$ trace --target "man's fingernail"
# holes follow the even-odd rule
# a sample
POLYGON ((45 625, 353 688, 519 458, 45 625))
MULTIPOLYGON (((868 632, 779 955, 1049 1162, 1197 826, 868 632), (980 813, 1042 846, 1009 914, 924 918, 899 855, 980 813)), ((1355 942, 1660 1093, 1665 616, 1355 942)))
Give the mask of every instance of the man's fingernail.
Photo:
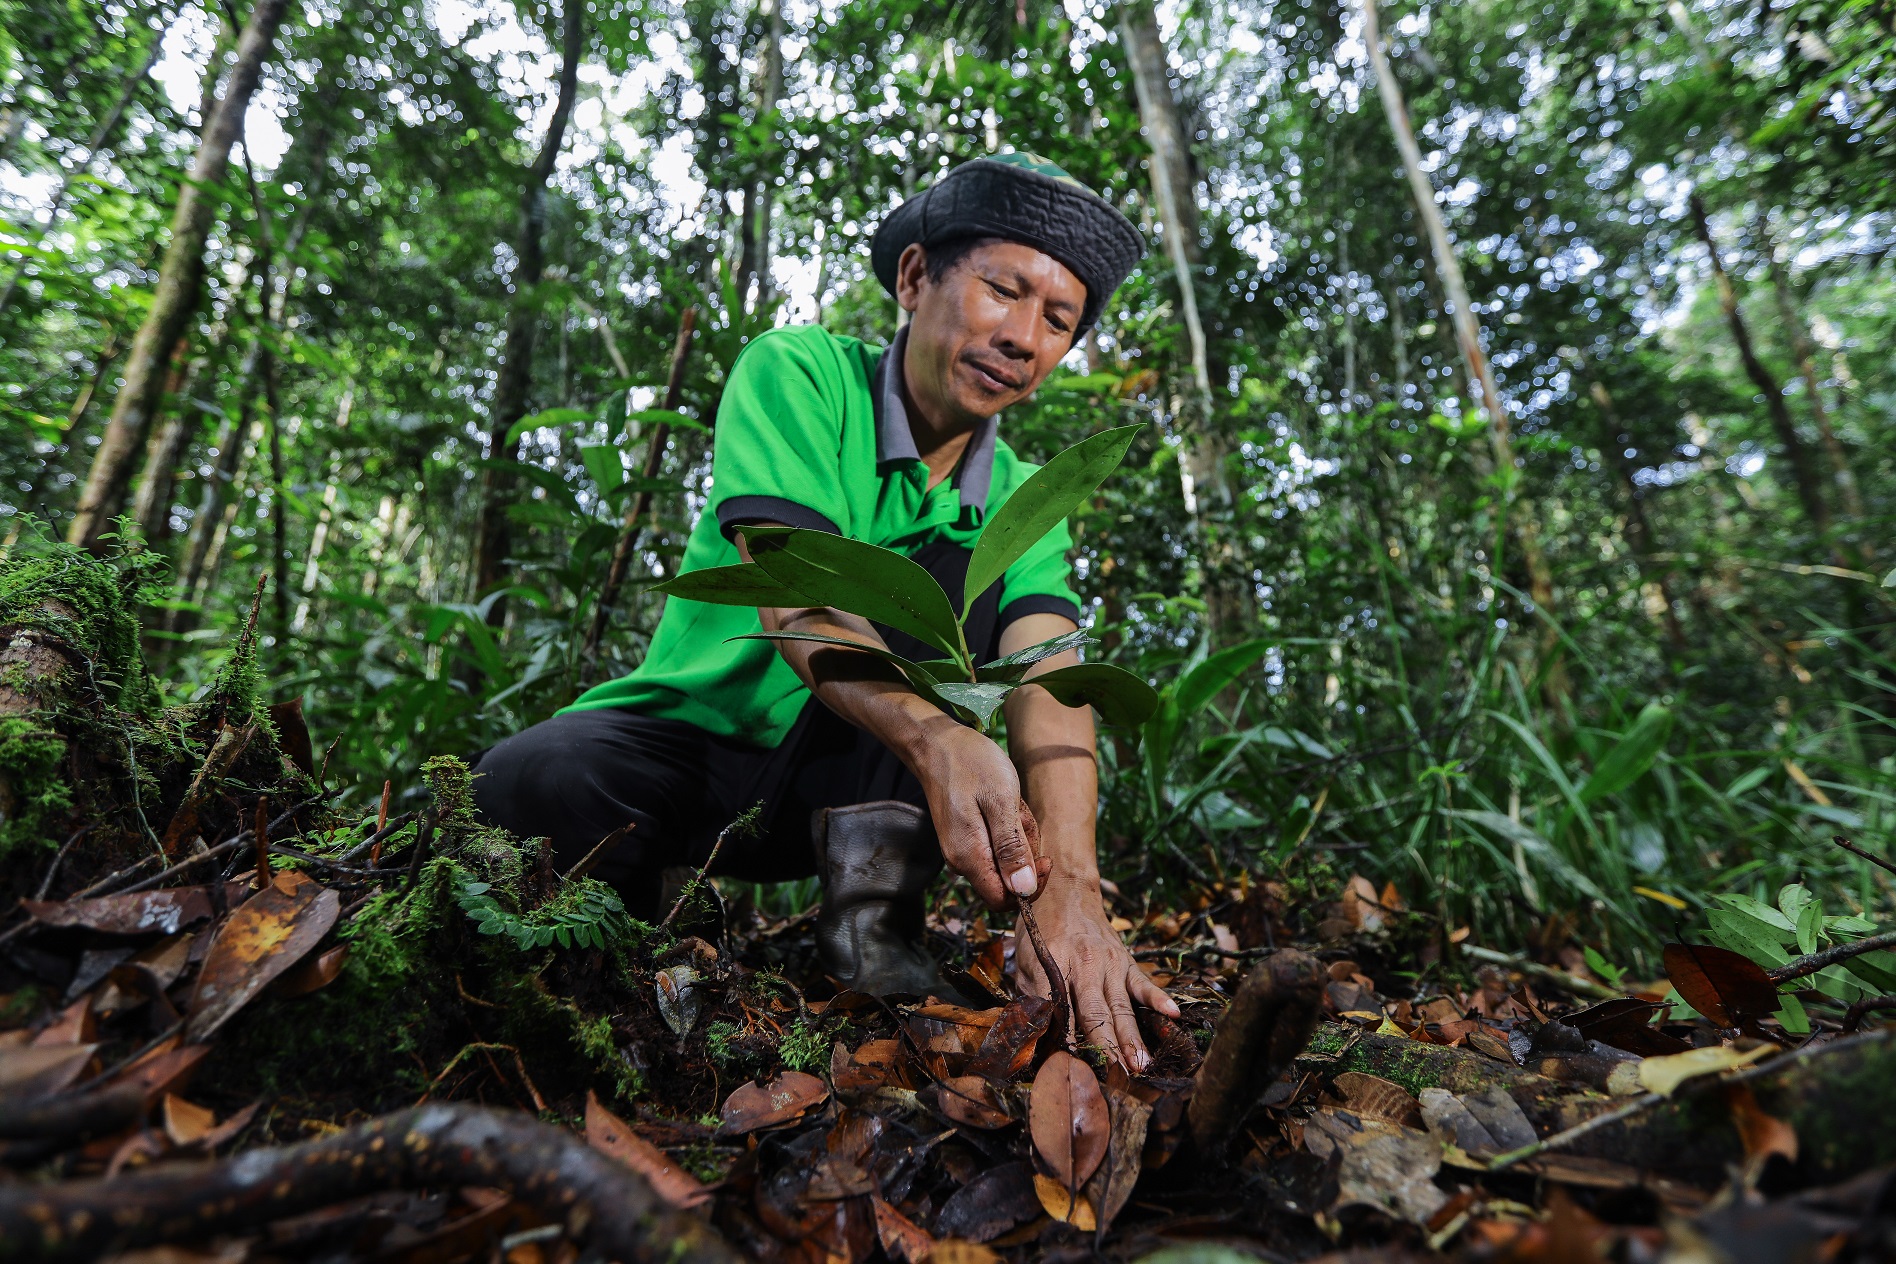
POLYGON ((1136 1069, 1143 1071, 1150 1065, 1151 1059, 1149 1053, 1142 1049, 1135 1049, 1131 1055, 1136 1069))
POLYGON ((1024 897, 1033 895, 1037 887, 1037 875, 1032 865, 1019 867, 1009 878, 1009 886, 1018 895, 1024 897))

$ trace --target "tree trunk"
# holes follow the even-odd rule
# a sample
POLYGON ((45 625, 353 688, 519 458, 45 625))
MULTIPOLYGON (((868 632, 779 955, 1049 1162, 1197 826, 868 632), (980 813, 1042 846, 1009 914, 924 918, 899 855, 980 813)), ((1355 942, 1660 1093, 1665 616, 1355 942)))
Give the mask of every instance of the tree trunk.
MULTIPOLYGON (((1760 215, 1757 227, 1760 246, 1765 254, 1782 325, 1793 357, 1805 386, 1812 418, 1829 464, 1843 511, 1852 524, 1861 525, 1866 518, 1866 509, 1846 452, 1834 429, 1822 386, 1822 377, 1817 368, 1813 341, 1797 307, 1786 270, 1768 233, 1764 217, 1760 215)), ((1866 540, 1858 546, 1868 561, 1873 554, 1866 540)))
POLYGON ((1602 423, 1601 445, 1604 457, 1620 477, 1626 512, 1625 539, 1643 580, 1655 586, 1664 604, 1662 623, 1669 643, 1675 652, 1683 654, 1687 647, 1667 572, 1650 561, 1655 541, 1646 513, 1642 490, 1635 484, 1633 462, 1626 456, 1628 436, 1624 433, 1613 397, 1604 384, 1596 381, 1590 385, 1590 393, 1599 411, 1602 423))
MULTIPOLYGON (((184 397, 189 395, 203 366, 203 358, 185 366, 179 358, 175 358, 163 396, 177 403, 163 425, 157 428, 147 446, 146 460, 133 502, 132 515, 138 524, 140 537, 148 543, 156 543, 168 536, 171 504, 176 484, 177 469, 189 444, 196 417, 186 415, 184 397)), ((186 349, 181 346, 177 353, 180 358, 186 349)))
POLYGON ((123 382, 68 533, 69 541, 95 551, 123 502, 138 452, 146 441, 164 387, 164 355, 187 335, 199 300, 204 267, 204 248, 216 211, 216 196, 211 190, 226 179, 231 149, 240 132, 243 118, 288 5, 288 0, 256 0, 238 44, 237 57, 223 95, 206 121, 199 149, 174 211, 170 241, 150 308, 128 356, 123 382))
MULTIPOLYGON (((172 23, 168 21, 153 34, 149 51, 141 66, 125 78, 120 94, 87 141, 85 160, 78 166, 63 172, 50 203, 45 224, 33 234, 33 245, 42 242, 57 221, 76 180, 88 173, 102 151, 109 143, 133 100, 161 55, 163 43, 172 23)), ((28 263, 23 259, 0 291, 0 314, 5 312, 25 276, 28 263)))
MULTIPOLYGON (((490 420, 488 458, 510 462, 518 458, 519 442, 508 435, 515 422, 526 415, 539 315, 535 294, 544 270, 544 239, 547 186, 561 148, 576 96, 578 66, 583 45, 583 7, 579 0, 566 0, 562 18, 562 58, 557 100, 544 140, 524 183, 517 226, 514 292, 490 420)), ((512 538, 507 513, 517 483, 512 472, 491 465, 484 473, 474 564, 474 587, 476 596, 499 585, 512 538)), ((489 609, 488 622, 497 626, 504 617, 504 602, 496 600, 489 609)))
POLYGON ((1703 202, 1695 192, 1690 199, 1690 212, 1695 231, 1708 252, 1708 258, 1721 305, 1745 371, 1762 397, 1790 471, 1791 481, 1809 522, 1820 533, 1828 533, 1831 514, 1822 492, 1822 481, 1809 448, 1797 431, 1776 378, 1759 359, 1739 304, 1735 285, 1724 267, 1703 202))
MULTIPOLYGON (((747 189, 741 227, 742 240, 737 290, 740 298, 747 298, 755 281, 756 295, 751 311, 764 310, 772 298, 771 255, 772 184, 769 171, 760 169, 747 189)), ((760 23, 759 68, 753 101, 754 121, 761 124, 771 119, 784 93, 784 68, 782 54, 784 22, 780 0, 760 0, 758 17, 760 23)))
POLYGON ((280 663, 286 653, 289 632, 287 518, 286 494, 287 478, 282 439, 283 428, 276 359, 267 347, 262 354, 262 380, 268 416, 267 431, 271 486, 271 520, 273 599, 273 629, 274 649, 280 663))
MULTIPOLYGON (((1519 470, 1512 447, 1510 420, 1482 345, 1470 295, 1413 132, 1407 107, 1382 45, 1376 0, 1362 0, 1364 38, 1376 87, 1418 211, 1427 232, 1435 264, 1448 304, 1457 347, 1489 422, 1488 434, 1501 494, 1499 544, 1509 529, 1514 530, 1528 571, 1530 596, 1543 617, 1540 649, 1543 663, 1543 692, 1558 712, 1567 695, 1566 675, 1553 622, 1558 604, 1551 571, 1541 550, 1533 507, 1516 495, 1519 470)), ((1497 546, 1492 573, 1500 575, 1503 563, 1497 546)))
POLYGON ((1119 34, 1132 70, 1144 131, 1149 145, 1151 185, 1179 298, 1179 316, 1187 335, 1192 375, 1180 412, 1185 445, 1181 463, 1182 493, 1200 538, 1210 630, 1214 642, 1236 638, 1248 620, 1248 602, 1234 572, 1240 568, 1231 542, 1237 524, 1220 531, 1212 507, 1228 515, 1234 501, 1224 467, 1228 452, 1215 424, 1208 342, 1195 285, 1202 261, 1199 218, 1189 138, 1170 82, 1166 51, 1151 2, 1138 0, 1120 8, 1119 34))

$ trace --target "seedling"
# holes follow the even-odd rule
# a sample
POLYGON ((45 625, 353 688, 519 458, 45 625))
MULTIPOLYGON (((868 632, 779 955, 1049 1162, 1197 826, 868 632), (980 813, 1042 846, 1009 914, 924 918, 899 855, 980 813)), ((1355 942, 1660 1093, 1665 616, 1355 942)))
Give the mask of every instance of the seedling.
MULTIPOLYGON (((904 555, 876 545, 818 531, 790 528, 746 528, 745 533, 754 562, 684 573, 656 589, 666 595, 724 605, 790 607, 827 606, 899 629, 947 656, 918 662, 855 640, 799 632, 759 632, 740 639, 813 641, 874 654, 893 664, 921 695, 988 732, 999 709, 1034 664, 1093 641, 1078 630, 982 664, 973 662, 963 626, 974 601, 1047 532, 1081 506, 1122 461, 1139 426, 1105 430, 1058 454, 1024 483, 988 521, 973 551, 964 586, 963 615, 957 616, 949 596, 927 571, 904 555)), ((1045 672, 1032 680, 1067 706, 1093 705, 1108 724, 1137 725, 1153 715, 1159 697, 1148 683, 1115 665, 1088 663, 1045 672)))

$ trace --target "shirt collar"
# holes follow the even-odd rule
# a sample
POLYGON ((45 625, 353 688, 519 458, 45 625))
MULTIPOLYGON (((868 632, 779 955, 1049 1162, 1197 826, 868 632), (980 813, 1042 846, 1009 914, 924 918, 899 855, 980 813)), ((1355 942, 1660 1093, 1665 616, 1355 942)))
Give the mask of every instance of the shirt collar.
MULTIPOLYGON (((877 435, 878 471, 884 473, 897 462, 921 461, 903 399, 901 374, 909 328, 901 328, 878 364, 872 388, 877 435)), ((979 422, 950 480, 958 492, 961 509, 978 520, 984 516, 991 485, 997 438, 997 418, 991 416, 979 422)))

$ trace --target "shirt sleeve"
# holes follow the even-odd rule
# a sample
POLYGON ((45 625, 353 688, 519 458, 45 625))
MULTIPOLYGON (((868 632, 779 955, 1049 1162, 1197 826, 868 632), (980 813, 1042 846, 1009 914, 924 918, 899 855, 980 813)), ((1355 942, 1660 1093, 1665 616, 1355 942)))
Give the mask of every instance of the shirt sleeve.
POLYGON ((765 521, 842 535, 847 525, 847 507, 838 476, 843 418, 842 384, 814 349, 787 330, 761 334, 741 353, 732 369, 716 418, 712 490, 706 507, 728 540, 741 524, 765 521))
POLYGON ((1032 546, 1003 576, 998 625, 1004 627, 1027 614, 1052 613, 1080 622, 1081 606, 1071 586, 1071 569, 1068 559, 1072 539, 1067 523, 1062 521, 1032 546))

